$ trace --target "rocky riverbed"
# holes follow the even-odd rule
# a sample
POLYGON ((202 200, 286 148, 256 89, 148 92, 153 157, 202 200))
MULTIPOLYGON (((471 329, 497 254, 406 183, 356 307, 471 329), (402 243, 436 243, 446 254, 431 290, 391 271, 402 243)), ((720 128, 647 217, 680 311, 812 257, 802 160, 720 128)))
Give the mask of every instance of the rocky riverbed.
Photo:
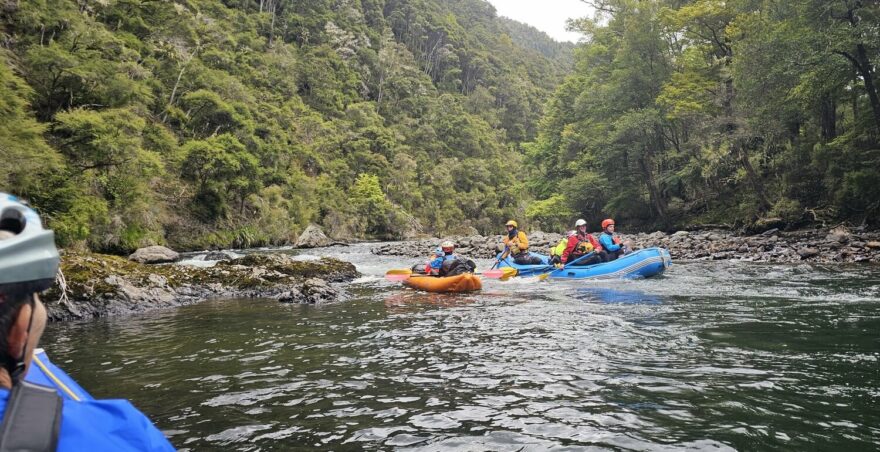
MULTIPOLYGON (((804 230, 787 232, 774 229, 755 235, 741 235, 724 230, 680 231, 673 233, 655 232, 651 233, 621 234, 624 239, 633 241, 635 248, 656 247, 668 248, 674 260, 737 260, 782 263, 809 261, 819 263, 880 262, 880 233, 839 227, 831 229, 804 230)), ((490 258, 495 257, 502 235, 442 238, 452 240, 457 244, 456 253, 473 258, 490 258)), ((420 240, 386 244, 372 248, 374 254, 427 258, 440 242, 440 237, 420 240)), ((531 251, 547 254, 550 248, 559 242, 563 235, 554 233, 534 232, 528 235, 531 251)))
POLYGON ((282 302, 303 303, 322 303, 346 298, 345 292, 334 283, 350 281, 360 275, 351 263, 329 258, 312 261, 299 261, 283 254, 252 254, 235 259, 219 261, 216 266, 204 268, 173 264, 159 265, 147 265, 116 256, 88 253, 64 252, 61 266, 64 279, 42 296, 52 321, 121 315, 189 304, 210 298, 225 297, 250 297, 273 298, 282 302))

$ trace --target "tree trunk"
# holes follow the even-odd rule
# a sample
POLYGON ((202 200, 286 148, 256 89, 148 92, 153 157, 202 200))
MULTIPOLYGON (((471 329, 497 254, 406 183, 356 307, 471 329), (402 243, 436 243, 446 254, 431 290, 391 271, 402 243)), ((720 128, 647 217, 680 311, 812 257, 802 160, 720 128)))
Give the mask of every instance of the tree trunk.
POLYGON ((746 172, 749 181, 758 197, 759 203, 759 209, 761 213, 769 211, 772 206, 768 199, 762 182, 751 164, 749 158, 748 147, 741 141, 734 144, 739 156, 742 165, 746 172))
POLYGON ((857 57, 858 63, 857 68, 863 80, 870 102, 874 116, 875 125, 880 133, 880 99, 878 96, 873 77, 873 68, 868 57, 865 45, 860 43, 856 46, 857 50, 857 57))
POLYGON ((644 153, 638 160, 640 168, 644 177, 645 183, 648 189, 652 205, 664 224, 667 220, 667 208, 665 200, 663 198, 653 173, 653 153, 647 146, 644 153))
POLYGON ((830 93, 825 93, 821 99, 820 108, 820 112, 821 134, 823 141, 827 142, 832 140, 837 137, 836 130, 836 110, 837 106, 836 101, 830 93))

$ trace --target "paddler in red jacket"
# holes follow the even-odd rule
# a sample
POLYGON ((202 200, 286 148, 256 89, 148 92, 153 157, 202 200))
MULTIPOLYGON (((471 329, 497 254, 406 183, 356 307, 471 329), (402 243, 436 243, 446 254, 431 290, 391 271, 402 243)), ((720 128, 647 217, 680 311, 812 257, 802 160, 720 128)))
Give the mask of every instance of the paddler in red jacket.
POLYGON ((572 265, 589 265, 602 262, 601 252, 602 248, 598 241, 592 235, 587 232, 587 222, 583 219, 576 220, 576 234, 570 237, 561 258, 562 263, 569 263, 591 252, 596 253, 592 256, 582 260, 572 265))

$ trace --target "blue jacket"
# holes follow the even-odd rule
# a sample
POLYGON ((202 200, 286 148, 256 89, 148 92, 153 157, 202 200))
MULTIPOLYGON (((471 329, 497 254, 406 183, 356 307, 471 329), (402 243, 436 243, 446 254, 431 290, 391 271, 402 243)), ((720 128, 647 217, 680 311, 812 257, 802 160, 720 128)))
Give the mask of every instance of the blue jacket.
MULTIPOLYGON (((26 377, 26 381, 55 388, 63 401, 60 432, 57 451, 81 451, 86 450, 90 452, 111 451, 174 451, 175 449, 165 437, 152 423, 147 417, 126 400, 96 400, 65 373, 51 362, 42 350, 37 350, 26 377)), ((0 416, 5 415, 10 390, 0 388, 0 416)))
POLYGON ((619 251, 622 247, 622 245, 614 243, 612 235, 604 232, 599 236, 599 241, 603 249, 608 251, 613 252, 619 251))
MULTIPOLYGON (((57 448, 58 452, 71 451, 174 451, 175 449, 146 416, 125 400, 87 400, 77 401, 67 398, 63 398, 60 433, 57 448)), ((0 388, 0 416, 5 413, 10 390, 0 388)))

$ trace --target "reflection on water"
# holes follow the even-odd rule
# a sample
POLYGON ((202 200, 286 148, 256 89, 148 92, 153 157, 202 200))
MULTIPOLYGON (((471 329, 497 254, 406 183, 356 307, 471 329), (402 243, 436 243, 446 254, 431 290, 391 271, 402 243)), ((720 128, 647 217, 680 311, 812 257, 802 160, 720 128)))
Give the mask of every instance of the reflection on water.
POLYGON ((612 288, 598 287, 585 287, 575 289, 573 298, 584 301, 595 301, 612 304, 641 304, 650 305, 663 303, 661 297, 650 294, 640 290, 620 290, 612 288))
POLYGON ((642 281, 568 282, 516 279, 506 282, 485 280, 483 292, 464 295, 424 294, 381 280, 382 271, 402 263, 369 256, 364 246, 325 251, 353 260, 366 275, 351 289, 352 302, 322 306, 285 305, 267 300, 220 300, 137 317, 51 325, 43 341, 52 358, 97 396, 127 397, 149 414, 180 449, 302 449, 527 450, 605 448, 626 450, 701 449, 874 450, 880 436, 880 300, 880 272, 864 266, 846 269, 709 263, 677 264, 664 278, 642 281))

